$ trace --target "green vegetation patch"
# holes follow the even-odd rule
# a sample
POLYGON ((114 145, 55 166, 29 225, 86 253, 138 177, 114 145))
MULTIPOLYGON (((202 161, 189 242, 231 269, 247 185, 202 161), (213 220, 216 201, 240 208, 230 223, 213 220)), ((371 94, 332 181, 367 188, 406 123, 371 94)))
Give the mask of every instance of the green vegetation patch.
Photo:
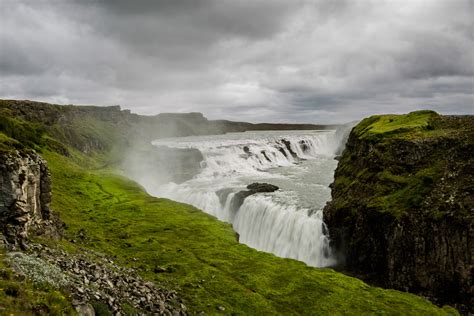
POLYGON ((42 144, 42 137, 45 131, 43 126, 35 123, 31 123, 11 117, 8 110, 4 109, 0 109, 0 146, 6 148, 17 147, 15 148, 32 147, 36 147, 42 144))
POLYGON ((431 123, 433 119, 440 116, 436 112, 429 110, 421 110, 402 115, 374 115, 363 120, 353 129, 356 135, 361 138, 374 138, 378 139, 392 135, 405 134, 412 132, 427 131, 433 130, 431 123))

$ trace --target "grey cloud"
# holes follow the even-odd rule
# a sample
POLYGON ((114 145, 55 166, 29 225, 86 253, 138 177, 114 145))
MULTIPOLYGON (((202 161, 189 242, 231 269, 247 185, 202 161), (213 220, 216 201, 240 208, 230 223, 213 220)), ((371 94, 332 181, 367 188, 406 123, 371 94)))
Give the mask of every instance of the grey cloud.
POLYGON ((398 63, 402 76, 408 78, 417 79, 450 76, 459 76, 472 77, 474 74, 474 60, 472 48, 472 42, 465 38, 459 39, 444 35, 426 34, 410 34, 406 36, 411 38, 411 46, 409 51, 402 53, 398 58, 398 63))
POLYGON ((35 56, 24 51, 15 48, 19 46, 10 39, 6 39, 2 41, 2 45, 0 49, 0 72, 2 76, 19 75, 33 75, 43 73, 47 68, 47 64, 45 60, 40 60, 35 56))
POLYGON ((118 104, 144 114, 178 111, 202 111, 207 117, 250 121, 331 122, 352 120, 374 113, 407 111, 430 107, 443 113, 473 113, 474 87, 473 0, 445 0, 433 1, 411 0, 382 1, 378 0, 356 1, 342 0, 330 1, 308 0, 295 1, 245 0, 146 1, 108 0, 0 0, 0 97, 37 99, 61 103, 118 104))

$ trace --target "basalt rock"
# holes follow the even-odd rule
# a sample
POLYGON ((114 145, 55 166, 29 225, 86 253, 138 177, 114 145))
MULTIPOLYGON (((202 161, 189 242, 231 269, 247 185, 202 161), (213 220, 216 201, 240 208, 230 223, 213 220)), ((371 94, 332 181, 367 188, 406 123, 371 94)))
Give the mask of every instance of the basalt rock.
POLYGON ((246 188, 252 192, 252 194, 260 192, 273 192, 279 189, 277 186, 271 184, 265 183, 253 183, 249 185, 246 188))
POLYGON ((5 236, 8 244, 24 246, 25 241, 32 230, 47 232, 54 236, 58 233, 50 208, 51 198, 51 177, 46 162, 35 152, 31 150, 14 150, 0 153, 0 230, 5 236))
POLYGON ((291 147, 291 143, 290 141, 286 139, 282 139, 281 141, 285 146, 288 151, 292 156, 295 159, 299 158, 298 157, 296 153, 295 153, 291 147))
MULTIPOLYGON (((445 117, 433 115, 424 126, 416 129, 403 128, 386 132, 368 134, 371 121, 377 123, 377 117, 366 119, 353 129, 335 172, 335 180, 332 186, 332 200, 324 208, 324 218, 329 230, 333 249, 339 252, 343 269, 377 285, 412 292, 429 298, 437 304, 453 304, 463 313, 473 312, 474 300, 473 272, 474 268, 474 155, 474 117, 445 117)), ((378 125, 380 131, 390 127, 378 125)))

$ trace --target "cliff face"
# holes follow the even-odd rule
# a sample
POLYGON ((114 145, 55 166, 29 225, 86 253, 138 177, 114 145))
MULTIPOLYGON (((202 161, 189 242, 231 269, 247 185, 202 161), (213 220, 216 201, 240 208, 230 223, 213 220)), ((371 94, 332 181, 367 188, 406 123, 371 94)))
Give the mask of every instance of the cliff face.
POLYGON ((50 207, 51 197, 51 179, 46 162, 37 154, 32 151, 16 151, 0 152, 0 226, 5 237, 8 243, 22 246, 32 228, 37 229, 50 223, 51 217, 50 207))
POLYGON ((438 303, 455 305, 462 311, 472 310, 474 293, 472 281, 474 244, 474 158, 474 117, 442 117, 433 112, 423 111, 401 116, 375 116, 364 120, 352 130, 335 174, 335 180, 332 186, 332 201, 327 204, 324 211, 325 220, 328 226, 333 245, 339 253, 345 269, 379 285, 412 292, 429 297, 438 303))

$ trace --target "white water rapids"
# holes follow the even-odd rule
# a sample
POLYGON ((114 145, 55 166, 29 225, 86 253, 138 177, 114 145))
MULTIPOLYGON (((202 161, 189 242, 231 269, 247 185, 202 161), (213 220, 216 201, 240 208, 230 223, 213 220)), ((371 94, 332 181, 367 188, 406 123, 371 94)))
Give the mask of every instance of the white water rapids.
POLYGON ((327 230, 322 219, 322 209, 330 197, 330 187, 337 162, 334 158, 344 137, 334 131, 267 131, 258 132, 233 133, 222 135, 203 136, 162 139, 154 141, 153 145, 177 148, 196 148, 202 153, 204 160, 201 164, 202 171, 192 179, 180 184, 170 183, 153 188, 147 188, 151 194, 191 204, 223 221, 231 223, 234 229, 239 235, 239 242, 259 250, 270 252, 281 257, 297 259, 312 266, 321 267, 328 266, 335 263, 329 245, 327 230), (281 189, 271 193, 257 193, 247 197, 239 208, 232 204, 236 193, 246 189, 247 185, 255 182, 264 182, 276 185, 281 189))

